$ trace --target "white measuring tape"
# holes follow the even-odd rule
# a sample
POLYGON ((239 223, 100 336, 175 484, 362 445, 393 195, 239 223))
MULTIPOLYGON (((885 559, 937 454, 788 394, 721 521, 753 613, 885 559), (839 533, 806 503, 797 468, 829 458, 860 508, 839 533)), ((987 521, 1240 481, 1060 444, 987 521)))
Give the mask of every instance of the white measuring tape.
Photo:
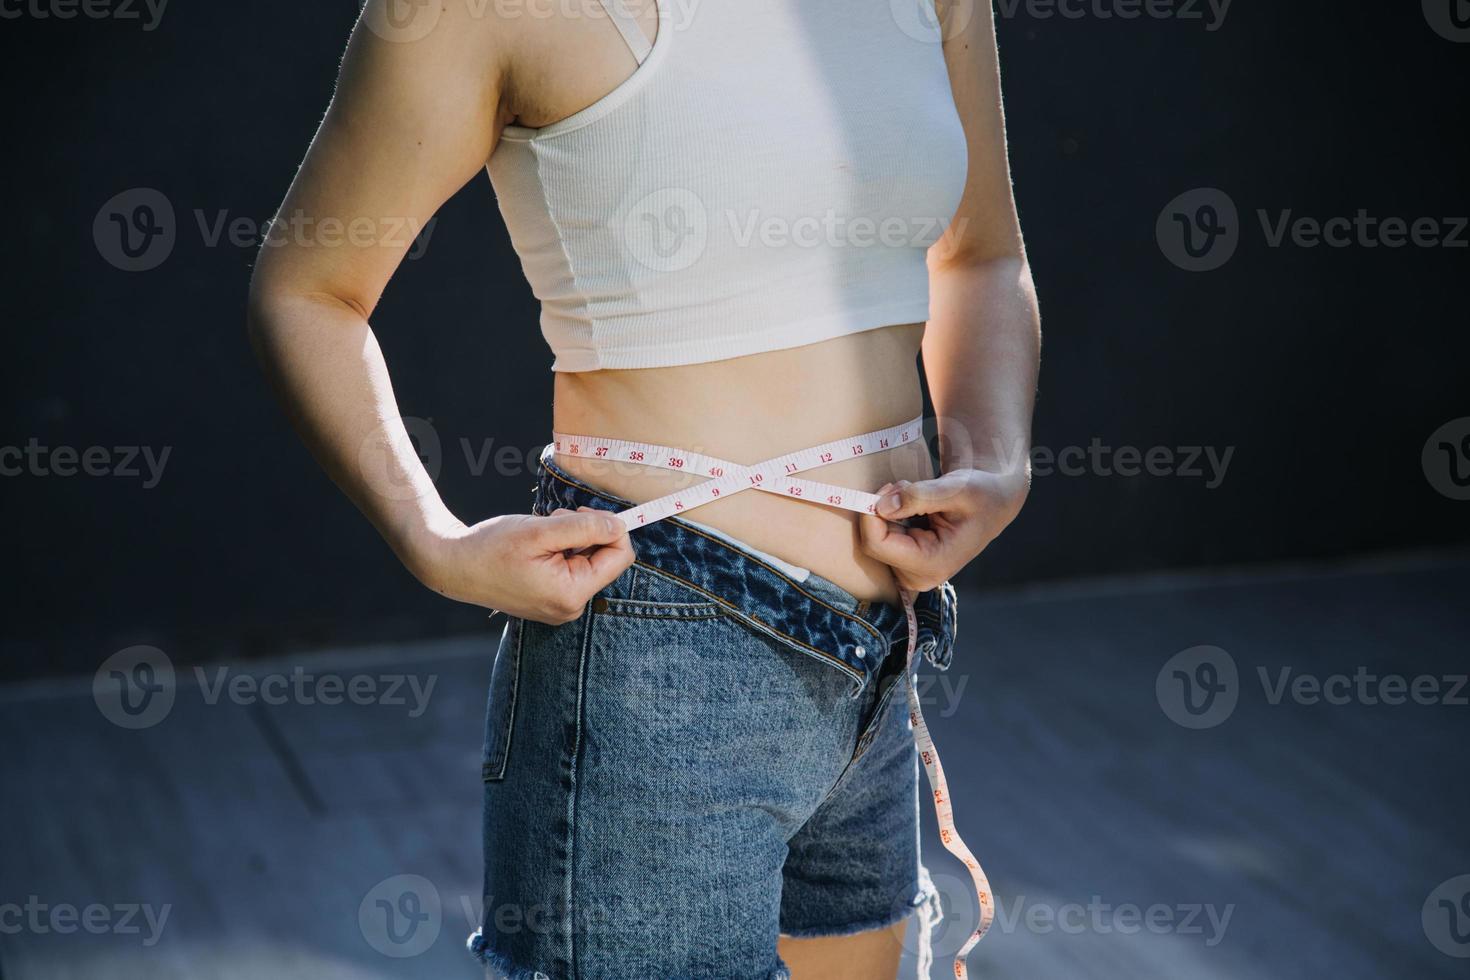
MULTIPOLYGON (((707 480, 617 513, 631 531, 731 494, 753 489, 874 515, 879 495, 794 477, 799 472, 886 450, 922 439, 922 417, 904 424, 796 451, 753 464, 740 464, 679 448, 553 432, 553 452, 562 455, 632 463, 699 475, 707 480)), ((994 901, 987 877, 956 829, 948 786, 933 739, 924 720, 914 681, 914 663, 918 630, 913 591, 899 587, 909 632, 905 676, 910 717, 917 750, 931 789, 942 844, 969 869, 979 902, 980 921, 956 955, 953 974, 960 980, 968 978, 965 959, 988 930, 994 917, 994 901)), ((919 954, 919 975, 926 980, 933 957, 926 938, 919 954)))

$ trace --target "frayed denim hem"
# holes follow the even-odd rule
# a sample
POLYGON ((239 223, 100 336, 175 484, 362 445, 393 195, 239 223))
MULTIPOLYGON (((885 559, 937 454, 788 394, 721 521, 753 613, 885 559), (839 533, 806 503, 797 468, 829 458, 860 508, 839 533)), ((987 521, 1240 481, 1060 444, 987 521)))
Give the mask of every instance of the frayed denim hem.
POLYGON ((933 938, 935 929, 943 915, 940 895, 926 867, 920 864, 920 874, 912 897, 905 903, 901 904, 888 916, 835 926, 820 926, 794 930, 781 929, 781 935, 793 938, 843 937, 888 928, 918 912, 917 958, 920 966, 918 976, 926 979, 933 960, 933 938))
POLYGON ((930 881, 920 880, 912 897, 905 902, 895 902, 895 910, 886 916, 836 925, 822 925, 793 930, 782 927, 780 934, 791 939, 843 937, 889 928, 905 920, 917 911, 929 916, 938 897, 930 881))
POLYGON ((496 980, 551 980, 548 974, 540 971, 518 967, 505 955, 490 948, 489 942, 484 936, 482 930, 476 930, 467 941, 467 948, 487 969, 487 973, 496 980))
POLYGON ((888 928, 904 920, 915 911, 916 905, 901 907, 894 913, 886 917, 832 926, 818 926, 793 930, 783 928, 780 932, 781 936, 795 939, 844 937, 888 928))
MULTIPOLYGON (((484 965, 494 980, 552 980, 549 976, 542 972, 518 967, 503 954, 491 949, 481 930, 476 930, 467 940, 467 948, 484 965)), ((791 973, 783 962, 775 971, 767 975, 763 980, 791 980, 791 973)))

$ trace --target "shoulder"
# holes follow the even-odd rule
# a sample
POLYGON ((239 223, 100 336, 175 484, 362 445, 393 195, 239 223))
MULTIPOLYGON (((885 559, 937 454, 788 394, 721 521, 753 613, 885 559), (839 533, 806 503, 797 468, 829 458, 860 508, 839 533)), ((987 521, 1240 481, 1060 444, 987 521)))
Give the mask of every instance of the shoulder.
POLYGON ((350 46, 363 48, 363 56, 381 67, 402 69, 427 78, 468 72, 473 77, 501 75, 517 44, 520 20, 513 12, 521 7, 484 0, 461 0, 452 3, 441 0, 366 0, 350 46))

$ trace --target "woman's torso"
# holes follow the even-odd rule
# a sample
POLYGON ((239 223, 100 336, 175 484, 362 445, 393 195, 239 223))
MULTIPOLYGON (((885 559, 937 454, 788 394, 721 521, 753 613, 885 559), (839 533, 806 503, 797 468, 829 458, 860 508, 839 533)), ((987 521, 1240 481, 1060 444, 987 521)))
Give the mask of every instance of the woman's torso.
MULTIPOLYGON (((668 366, 626 368, 617 330, 627 321, 636 337, 649 300, 632 290, 625 297, 617 264, 604 275, 589 274, 573 240, 548 250, 552 271, 525 269, 543 302, 542 331, 573 368, 555 371, 555 430, 681 447, 743 463, 908 421, 923 408, 916 362, 928 295, 912 285, 923 272, 923 250, 954 211, 963 177, 963 142, 952 107, 929 98, 944 82, 941 56, 902 21, 903 1, 920 11, 928 0, 864 1, 861 16, 838 2, 670 0, 661 16, 651 3, 628 2, 649 41, 668 31, 656 62, 640 64, 594 0, 554 16, 522 19, 516 26, 518 54, 507 129, 489 171, 525 265, 525 243, 585 234, 598 249, 631 247, 623 261, 656 290, 703 279, 720 301, 693 305, 687 312, 687 336, 699 336, 702 313, 743 330, 742 308, 779 320, 785 308, 759 304, 772 295, 789 296, 793 322, 841 305, 867 319, 860 330, 793 346, 668 366), (632 240, 644 224, 602 219, 604 201, 575 196, 574 188, 605 173, 608 210, 689 187, 707 215, 709 247, 701 253, 649 257, 632 240), (726 201, 721 186, 696 182, 710 165, 727 161, 734 174, 763 175, 726 201), (601 168, 599 137, 616 126, 625 131, 619 145, 638 147, 601 168), (890 305, 884 279, 890 268, 908 285, 890 305), (768 66, 792 77, 791 92, 756 74, 768 66), (526 204, 526 195, 543 195, 546 210, 564 209, 559 223, 526 204), (688 120, 671 145, 658 120, 688 120), (714 103, 692 103, 687 92, 707 88, 720 91, 714 103), (746 236, 740 249, 717 251, 719 236, 746 236), (884 78, 885 69, 923 75, 923 80, 884 78), (862 222, 898 222, 878 230, 862 222)), ((861 598, 899 602, 889 568, 861 553, 857 514, 771 494, 744 492, 703 506, 689 517, 827 578, 861 598)), ((929 478, 934 470, 923 446, 910 446, 813 470, 810 478, 872 492, 891 480, 929 478)), ((672 472, 558 456, 559 465, 593 485, 638 503, 698 481, 672 472)), ((676 332, 684 331, 683 311, 671 320, 676 332)))
MULTIPOLYGON (((924 325, 909 324, 868 331, 805 346, 686 366, 555 374, 554 428, 559 431, 677 446, 740 463, 753 463, 784 453, 916 418, 922 407, 916 356, 924 325)), ((856 513, 766 493, 748 491, 706 504, 689 515, 759 549, 822 575, 860 598, 899 603, 889 567, 862 553, 856 513)), ((823 482, 872 491, 893 480, 925 480, 934 474, 926 447, 912 443, 875 455, 835 463, 804 474, 823 482)), ((559 455, 558 465, 589 483, 639 504, 700 480, 666 470, 559 455)))

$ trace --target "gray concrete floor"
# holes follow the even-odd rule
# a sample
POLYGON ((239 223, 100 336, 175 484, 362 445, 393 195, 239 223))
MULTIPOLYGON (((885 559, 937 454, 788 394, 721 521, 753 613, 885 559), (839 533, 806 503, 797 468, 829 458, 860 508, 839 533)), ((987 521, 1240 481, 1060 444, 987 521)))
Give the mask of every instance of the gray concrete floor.
MULTIPOLYGON (((1379 566, 1143 579, 962 596, 960 644, 950 673, 925 676, 926 710, 952 781, 960 828, 991 874, 1001 913, 971 960, 973 977, 1153 980, 1331 977, 1337 980, 1470 977, 1470 881, 1470 820, 1470 690, 1453 679, 1469 671, 1470 561, 1426 561, 1379 566), (1437 686, 1436 703, 1381 703, 1389 674, 1437 686), (1226 685, 1199 717, 1182 706, 1183 677, 1226 685), (1314 679, 1349 703, 1309 703, 1314 679)), ((137 730, 113 724, 93 696, 92 678, 1 687, 0 973, 7 980, 465 978, 481 976, 462 947, 479 907, 479 756, 490 634, 483 638, 332 652, 269 663, 180 669, 168 713, 137 730), (378 704, 246 703, 254 682, 297 670, 376 684, 378 704), (389 693, 394 676, 431 688, 421 714, 409 683, 389 693), (387 918, 384 907, 421 917, 414 932, 387 918)), ((928 814, 928 860, 950 911, 933 974, 942 977, 974 914, 958 865, 939 849, 928 814)))

